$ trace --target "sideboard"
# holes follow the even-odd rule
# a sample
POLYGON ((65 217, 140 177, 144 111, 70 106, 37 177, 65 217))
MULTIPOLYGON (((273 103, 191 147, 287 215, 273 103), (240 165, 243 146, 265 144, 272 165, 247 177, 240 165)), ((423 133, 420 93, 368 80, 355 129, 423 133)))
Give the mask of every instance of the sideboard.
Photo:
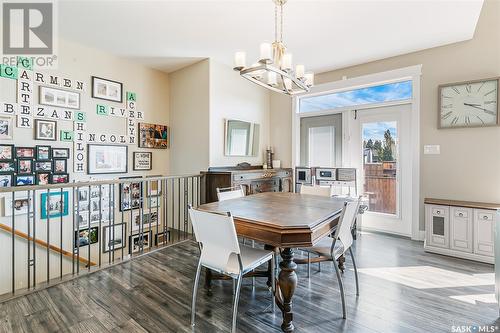
POLYGON ((251 166, 247 168, 229 167, 213 167, 206 171, 200 172, 204 175, 205 189, 205 202, 208 203, 217 201, 217 196, 216 189, 232 187, 242 185, 247 195, 265 192, 293 192, 293 170, 288 168, 272 169, 263 169, 262 166, 251 166))
POLYGON ((495 233, 495 224, 499 217, 500 204, 483 203, 463 201, 425 198, 425 210, 426 235, 424 247, 425 251, 447 255, 489 263, 494 263, 495 233))

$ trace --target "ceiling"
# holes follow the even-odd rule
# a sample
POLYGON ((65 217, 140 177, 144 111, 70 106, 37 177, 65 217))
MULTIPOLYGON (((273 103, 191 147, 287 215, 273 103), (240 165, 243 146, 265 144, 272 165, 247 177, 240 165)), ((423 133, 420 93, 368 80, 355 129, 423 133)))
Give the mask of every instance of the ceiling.
MULTIPOLYGON (((274 41, 274 5, 271 0, 179 1, 120 1, 116 0, 100 1, 67 1, 59 1, 59 33, 63 38, 108 51, 113 54, 133 59, 148 66, 170 72, 205 58, 212 58, 217 61, 232 66, 234 51, 245 50, 249 64, 258 58, 259 45, 263 41, 274 41)), ((482 0, 457 1, 357 0, 331 1, 324 0, 289 0, 285 7, 285 23, 284 42, 293 55, 295 64, 301 63, 306 65, 306 70, 320 72, 362 63, 465 40, 472 38, 483 4, 482 0)))

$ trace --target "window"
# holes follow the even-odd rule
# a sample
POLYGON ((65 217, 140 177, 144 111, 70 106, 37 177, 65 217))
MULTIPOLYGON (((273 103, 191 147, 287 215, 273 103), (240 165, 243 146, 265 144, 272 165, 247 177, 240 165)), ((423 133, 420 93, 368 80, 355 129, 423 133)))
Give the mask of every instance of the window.
POLYGON ((363 88, 329 94, 303 98, 300 99, 299 113, 304 113, 324 110, 328 110, 345 107, 395 101, 407 100, 412 98, 412 80, 407 81, 391 83, 363 88))

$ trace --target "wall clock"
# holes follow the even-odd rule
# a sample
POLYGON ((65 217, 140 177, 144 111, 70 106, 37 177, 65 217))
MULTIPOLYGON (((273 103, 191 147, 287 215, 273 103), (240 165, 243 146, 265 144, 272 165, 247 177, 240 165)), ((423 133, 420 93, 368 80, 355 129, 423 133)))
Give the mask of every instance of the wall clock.
POLYGON ((454 128, 475 127, 494 126, 499 124, 498 92, 499 82, 499 78, 486 79, 441 85, 439 87, 439 99, 438 128, 454 128))

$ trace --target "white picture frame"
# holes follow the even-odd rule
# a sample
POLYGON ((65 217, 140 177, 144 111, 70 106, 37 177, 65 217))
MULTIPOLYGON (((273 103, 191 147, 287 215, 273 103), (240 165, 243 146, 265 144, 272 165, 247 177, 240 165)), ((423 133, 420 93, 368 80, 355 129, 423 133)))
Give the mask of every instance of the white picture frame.
POLYGON ((87 174, 112 174, 127 173, 128 169, 128 146, 124 145, 111 145, 89 144, 87 146, 87 174))
POLYGON ((80 110, 80 93, 51 87, 43 86, 39 86, 39 104, 48 106, 52 106, 62 108, 80 110))
POLYGON ((12 140, 13 138, 13 118, 9 117, 0 116, 0 140, 12 140))
MULTIPOLYGON (((24 215, 28 214, 28 196, 26 192, 22 192, 17 194, 14 200, 14 215, 24 215)), ((12 216, 13 207, 12 202, 12 196, 8 195, 3 197, 4 201, 4 216, 12 216)), ((31 196, 29 199, 29 211, 33 214, 33 202, 31 196)))

